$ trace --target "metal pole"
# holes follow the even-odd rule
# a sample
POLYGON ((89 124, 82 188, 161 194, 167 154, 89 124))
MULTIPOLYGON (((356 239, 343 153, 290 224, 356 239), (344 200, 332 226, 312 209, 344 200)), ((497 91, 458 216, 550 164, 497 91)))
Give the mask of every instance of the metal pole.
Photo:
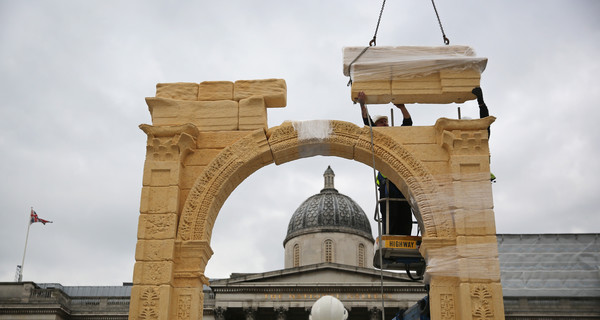
MULTIPOLYGON (((19 273, 18 282, 21 282, 22 280, 23 271, 25 258, 28 240, 28 237, 31 224, 31 217, 30 215, 28 222, 28 226, 27 230, 26 237, 24 252, 22 260, 21 269, 20 267, 19 273)), ((33 208, 30 209, 33 210, 33 208)))

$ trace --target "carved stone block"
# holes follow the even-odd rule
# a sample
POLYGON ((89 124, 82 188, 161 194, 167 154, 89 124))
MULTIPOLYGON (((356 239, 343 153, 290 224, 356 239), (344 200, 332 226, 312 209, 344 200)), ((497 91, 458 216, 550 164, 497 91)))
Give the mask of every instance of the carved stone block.
POLYGON ((187 157, 185 163, 185 167, 192 166, 207 166, 223 149, 216 149, 201 148, 203 149, 198 149, 192 154, 187 157))
POLYGON ((392 101, 392 84, 390 80, 383 80, 381 81, 373 81, 353 82, 351 89, 351 97, 353 101, 357 101, 359 91, 360 92, 366 92, 366 104, 386 104, 392 101))
POLYGON ((287 103, 287 87, 285 81, 282 79, 265 79, 261 80, 239 80, 234 83, 234 100, 238 101, 255 96, 263 96, 267 108, 285 107, 287 103))
POLYGON ((152 118, 153 126, 179 125, 189 123, 193 124, 201 131, 211 131, 234 130, 238 130, 238 102, 228 100, 214 101, 186 101, 151 97, 146 99, 152 118))
POLYGON ((180 181, 180 185, 182 189, 190 189, 193 185, 200 174, 206 169, 206 165, 202 166, 186 166, 182 171, 183 173, 180 181))
POLYGON ((136 247, 136 252, 135 256, 137 261, 172 261, 174 258, 175 239, 168 239, 166 240, 138 240, 136 247))
POLYGON ((463 318, 467 318, 475 320, 485 320, 489 319, 498 320, 504 319, 504 312, 502 290, 499 283, 463 283, 459 285, 460 305, 461 312, 464 314, 463 318))
POLYGON ((134 266, 134 270, 133 283, 137 285, 159 285, 170 284, 171 280, 171 276, 173 272, 173 261, 167 261, 155 262, 137 261, 134 266))
POLYGON ((176 186, 178 182, 179 178, 179 172, 180 164, 174 161, 159 161, 147 160, 144 167, 143 180, 143 186, 157 187, 176 186))
POLYGON ((491 209, 469 210, 457 209, 454 213, 454 220, 457 235, 494 235, 496 232, 495 222, 493 210, 491 209))
POLYGON ((171 99, 182 100, 189 100, 193 101, 197 100, 198 94, 198 83, 193 83, 179 82, 177 83, 161 83, 157 84, 156 89, 156 97, 171 99))
POLYGON ((249 98, 243 99, 239 101, 239 130, 244 130, 267 129, 267 112, 266 108, 265 101, 262 96, 254 96, 249 98))
POLYGON ((169 285, 149 286, 133 285, 131 293, 129 319, 136 320, 168 320, 169 316, 171 295, 171 289, 169 285))
POLYGON ((178 212, 179 202, 178 204, 179 194, 179 186, 157 187, 152 187, 144 186, 142 189, 140 209, 140 212, 149 214, 158 213, 171 213, 178 212))
POLYGON ((249 134, 247 131, 228 131, 212 132, 201 132, 197 140, 197 149, 222 149, 232 144, 241 139, 249 134))
POLYGON ((174 298, 173 300, 175 308, 171 308, 172 315, 171 319, 184 320, 198 319, 202 318, 202 311, 203 295, 200 288, 185 288, 175 287, 173 291, 174 298))
POLYGON ((498 246, 497 239, 495 235, 487 235, 485 236, 459 236, 456 238, 457 256, 467 258, 498 258, 498 246))
POLYGON ((174 239, 176 235, 177 221, 177 215, 174 213, 170 214, 141 214, 139 219, 138 230, 138 239, 145 239, 149 240, 156 239, 174 239))
POLYGON ((233 93, 234 83, 229 81, 204 81, 199 84, 198 95, 197 100, 202 101, 233 100, 233 93))

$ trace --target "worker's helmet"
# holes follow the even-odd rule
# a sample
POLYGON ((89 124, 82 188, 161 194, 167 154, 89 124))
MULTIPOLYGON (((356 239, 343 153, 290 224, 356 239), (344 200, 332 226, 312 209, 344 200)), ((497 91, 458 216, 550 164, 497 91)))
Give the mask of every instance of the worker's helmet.
POLYGON ((341 301, 331 296, 323 296, 314 303, 311 309, 309 320, 346 320, 348 317, 348 311, 344 307, 341 301))
POLYGON ((385 124, 382 126, 388 126, 389 124, 389 122, 387 116, 375 116, 375 120, 373 120, 373 123, 376 127, 377 125, 377 121, 385 120, 385 124))
POLYGON ((373 121, 376 122, 382 119, 388 120, 388 117, 383 115, 379 115, 375 116, 373 121))

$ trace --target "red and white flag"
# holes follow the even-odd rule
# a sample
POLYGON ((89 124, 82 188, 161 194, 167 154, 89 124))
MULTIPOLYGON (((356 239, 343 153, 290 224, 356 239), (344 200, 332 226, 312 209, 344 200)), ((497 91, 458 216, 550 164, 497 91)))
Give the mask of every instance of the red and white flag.
POLYGON ((39 222, 43 223, 44 225, 47 223, 52 223, 52 221, 45 220, 38 217, 37 213, 32 209, 31 210, 30 224, 34 223, 39 222))

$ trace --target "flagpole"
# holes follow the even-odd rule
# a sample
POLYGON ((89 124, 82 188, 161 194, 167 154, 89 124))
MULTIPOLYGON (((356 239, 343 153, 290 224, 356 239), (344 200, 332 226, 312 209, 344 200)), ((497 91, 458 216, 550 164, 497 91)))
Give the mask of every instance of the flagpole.
MULTIPOLYGON (((26 236, 25 246, 23 255, 22 262, 19 272, 18 282, 21 282, 22 280, 23 270, 26 252, 28 240, 28 237, 31 224, 31 213, 28 222, 28 226, 26 236)), ((33 208, 30 209, 33 211, 33 208)))

